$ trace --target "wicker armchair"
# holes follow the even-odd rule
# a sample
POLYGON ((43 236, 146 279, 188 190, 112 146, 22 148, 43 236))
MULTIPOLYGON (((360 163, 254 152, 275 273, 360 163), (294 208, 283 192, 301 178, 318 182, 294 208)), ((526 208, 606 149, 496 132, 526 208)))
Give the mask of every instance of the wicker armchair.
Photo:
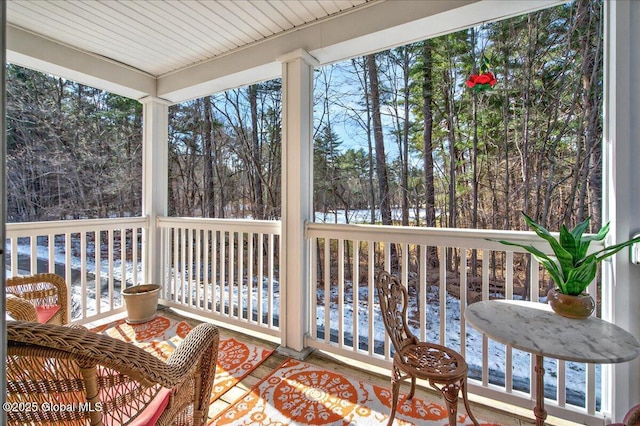
MULTIPOLYGON (((6 280, 6 291, 7 295, 11 294, 27 301, 35 307, 38 322, 59 325, 63 325, 68 322, 67 287, 65 280, 58 275, 49 273, 41 273, 33 275, 12 277, 6 280)), ((7 297, 7 310, 15 314, 19 315, 24 312, 19 305, 20 301, 7 297)), ((32 321, 31 317, 17 316, 11 315, 15 319, 32 321)))
POLYGON ((26 300, 8 292, 6 295, 6 313, 9 315, 10 319, 17 320, 34 322, 38 322, 37 311, 35 306, 26 300))
POLYGON ((19 321, 7 321, 6 398, 8 404, 7 417, 9 425, 63 423, 69 425, 178 425, 188 424, 201 425, 206 421, 217 357, 219 338, 218 329, 210 324, 201 324, 193 329, 166 362, 164 362, 134 345, 80 328, 68 327, 19 321))

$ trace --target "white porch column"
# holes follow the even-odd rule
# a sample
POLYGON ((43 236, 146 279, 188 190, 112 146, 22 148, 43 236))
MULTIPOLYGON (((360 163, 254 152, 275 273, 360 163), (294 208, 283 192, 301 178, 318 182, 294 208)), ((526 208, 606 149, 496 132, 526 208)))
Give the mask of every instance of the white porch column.
POLYGON ((168 210, 168 110, 169 102, 159 98, 149 96, 139 100, 143 105, 143 127, 142 180, 142 215, 149 217, 149 230, 143 243, 143 250, 144 283, 165 284, 161 281, 163 276, 160 251, 161 233, 157 227, 156 218, 167 214, 168 210))
MULTIPOLYGON (((2 241, 0 248, 0 261, 2 265, 6 265, 5 260, 6 228, 6 171, 6 138, 6 97, 5 93, 6 53, 6 1, 0 2, 0 56, 2 59, 2 70, 0 70, 0 170, 4 170, 0 178, 0 241, 2 241)), ((6 317, 4 314, 6 311, 5 296, 0 299, 0 311, 3 315, 0 319, 0 357, 6 360, 7 346, 6 317)), ((0 388, 6 389, 6 363, 0 366, 0 388)), ((2 294, 5 294, 5 266, 0 271, 0 286, 2 286, 2 294)), ((3 409, 0 413, 0 424, 6 424, 6 413, 3 409)), ((2 392, 0 399, 0 404, 6 402, 6 393, 2 392)))
MULTIPOLYGON (((605 2, 605 21, 606 47, 605 53, 604 146, 604 221, 611 221, 612 227, 610 244, 628 239, 635 233, 640 232, 640 143, 640 83, 636 75, 640 65, 640 11, 640 2, 625 0, 605 2)), ((628 250, 623 250, 614 256, 612 263, 604 264, 603 271, 613 275, 613 287, 610 293, 612 304, 603 307, 603 315, 640 339, 640 265, 631 264, 628 250)), ((612 420, 620 422, 630 407, 640 402, 640 358, 630 362, 614 365, 611 400, 612 420)))
POLYGON ((312 219, 312 164, 313 152, 311 139, 313 122, 313 68, 318 62, 306 52, 300 49, 277 59, 282 62, 283 135, 282 158, 282 226, 280 283, 281 301, 280 324, 282 339, 282 350, 289 352, 290 356, 304 357, 304 336, 308 327, 308 317, 309 249, 304 237, 304 222, 312 219))

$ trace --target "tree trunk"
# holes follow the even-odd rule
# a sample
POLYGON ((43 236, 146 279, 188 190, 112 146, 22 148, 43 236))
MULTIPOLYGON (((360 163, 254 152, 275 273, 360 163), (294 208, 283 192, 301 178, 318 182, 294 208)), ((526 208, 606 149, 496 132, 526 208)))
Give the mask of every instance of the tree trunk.
POLYGON ((257 99, 258 85, 251 85, 249 88, 249 95, 251 115, 251 121, 252 129, 251 136, 252 150, 248 154, 252 160, 250 163, 249 172, 251 177, 254 196, 252 201, 253 205, 253 211, 255 219, 265 219, 265 206, 262 188, 262 183, 260 167, 262 162, 258 128, 258 120, 257 99))
POLYGON ((213 127, 211 109, 211 97, 207 95, 204 99, 204 139, 203 154, 204 162, 203 166, 204 178, 204 195, 203 217, 215 217, 215 189, 213 175, 213 162, 212 151, 213 127))
MULTIPOLYGON (((425 226, 430 227, 436 227, 435 202, 434 166, 433 155, 433 140, 432 136, 433 124, 433 90, 432 71, 433 67, 432 50, 432 41, 426 40, 423 45, 422 93, 423 103, 422 107, 424 119, 423 134, 424 145, 423 150, 423 166, 425 185, 425 226)), ((427 265, 436 268, 440 265, 437 254, 437 247, 429 247, 426 254, 427 258, 427 265)))
POLYGON ((377 66, 374 55, 367 55, 366 59, 371 91, 370 92, 374 139, 375 143, 376 170, 378 178, 378 185, 380 201, 380 208, 383 225, 392 225, 388 174, 381 118, 378 73, 377 66))

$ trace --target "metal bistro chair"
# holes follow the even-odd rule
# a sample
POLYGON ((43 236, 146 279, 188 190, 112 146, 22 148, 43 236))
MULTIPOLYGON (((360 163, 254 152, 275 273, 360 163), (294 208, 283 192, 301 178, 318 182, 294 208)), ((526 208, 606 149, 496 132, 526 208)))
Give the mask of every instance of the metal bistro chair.
POLYGON ((456 425, 458 394, 462 391, 463 402, 468 414, 474 425, 479 425, 469 407, 467 396, 467 364, 463 357, 455 351, 440 345, 419 341, 409 330, 407 322, 407 311, 408 293, 398 280, 386 271, 381 271, 378 276, 376 282, 376 287, 385 326, 395 350, 391 379, 392 389, 392 404, 388 425, 392 425, 396 412, 401 382, 410 377, 411 381, 411 389, 408 399, 413 397, 417 378, 427 380, 430 385, 441 393, 446 402, 450 425, 456 425))

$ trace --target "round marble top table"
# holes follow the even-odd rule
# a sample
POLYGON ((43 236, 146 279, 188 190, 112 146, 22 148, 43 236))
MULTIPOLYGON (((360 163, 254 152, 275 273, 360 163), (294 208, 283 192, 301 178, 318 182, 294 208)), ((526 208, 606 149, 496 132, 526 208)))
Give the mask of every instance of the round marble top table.
POLYGON ((620 327, 595 317, 584 319, 572 319, 563 317, 553 312, 547 304, 534 302, 503 300, 489 300, 471 304, 466 308, 464 316, 468 323, 476 329, 496 341, 536 355, 536 405, 533 412, 536 417, 536 425, 543 425, 547 414, 544 408, 544 377, 543 356, 565 360, 590 363, 617 363, 631 360, 640 355, 640 344, 635 337, 620 327))

